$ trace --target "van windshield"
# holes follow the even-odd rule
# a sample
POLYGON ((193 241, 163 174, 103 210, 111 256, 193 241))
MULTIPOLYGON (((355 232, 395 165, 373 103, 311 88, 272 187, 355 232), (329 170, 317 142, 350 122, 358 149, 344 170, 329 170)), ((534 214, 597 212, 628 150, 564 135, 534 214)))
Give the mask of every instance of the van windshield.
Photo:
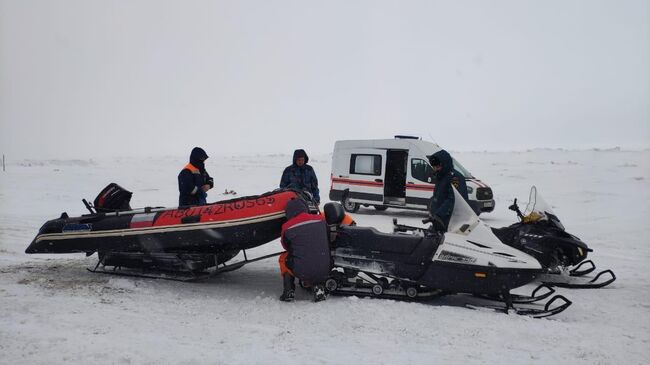
POLYGON ((458 171, 466 178, 474 178, 472 174, 460 164, 457 160, 453 159, 453 161, 454 169, 458 171))

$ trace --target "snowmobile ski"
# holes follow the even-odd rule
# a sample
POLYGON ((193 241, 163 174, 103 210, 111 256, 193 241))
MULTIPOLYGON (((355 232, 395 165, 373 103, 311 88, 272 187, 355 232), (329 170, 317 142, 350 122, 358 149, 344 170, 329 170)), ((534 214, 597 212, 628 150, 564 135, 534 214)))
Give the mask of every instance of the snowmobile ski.
MULTIPOLYGON (((537 302, 547 298, 551 296, 556 291, 549 285, 543 283, 536 287, 529 296, 525 295, 515 294, 510 294, 510 299, 513 304, 525 304, 537 302), (543 288, 546 291, 542 291, 543 288), (542 292, 538 294, 541 290, 542 292)), ((476 295, 482 298, 490 300, 503 301, 502 296, 486 295, 476 295)))
POLYGON ((616 276, 612 270, 608 269, 598 273, 596 276, 589 280, 586 278, 582 279, 584 276, 564 276, 561 274, 545 274, 539 276, 543 284, 555 287, 577 289, 591 289, 602 288, 612 283, 616 280, 616 276), (609 277, 608 279, 598 280, 602 277, 609 277))
POLYGON ((592 260, 587 260, 581 262, 576 266, 569 271, 570 276, 583 276, 590 273, 594 271, 596 267, 592 260), (582 266, 588 266, 588 267, 584 269, 580 269, 583 267, 582 266))
POLYGON ((573 303, 562 295, 555 295, 540 307, 541 303, 520 303, 514 306, 514 302, 510 303, 502 303, 506 305, 480 304, 467 304, 466 307, 468 308, 480 310, 491 310, 508 314, 512 313, 514 314, 528 316, 534 318, 544 318, 552 316, 562 312, 568 308, 573 303))

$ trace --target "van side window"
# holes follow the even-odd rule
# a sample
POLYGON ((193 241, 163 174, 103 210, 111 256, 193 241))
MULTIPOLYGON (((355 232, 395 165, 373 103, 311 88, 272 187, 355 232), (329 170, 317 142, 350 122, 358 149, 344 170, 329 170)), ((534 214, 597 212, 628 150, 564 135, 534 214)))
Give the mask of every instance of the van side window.
POLYGON ((350 162, 350 173, 352 174, 373 175, 377 176, 381 175, 382 157, 381 155, 357 154, 352 154, 350 162))
POLYGON ((429 164, 425 160, 421 159, 417 159, 413 158, 415 159, 411 159, 411 175, 416 179, 423 182, 431 183, 435 183, 435 176, 433 170, 429 164))

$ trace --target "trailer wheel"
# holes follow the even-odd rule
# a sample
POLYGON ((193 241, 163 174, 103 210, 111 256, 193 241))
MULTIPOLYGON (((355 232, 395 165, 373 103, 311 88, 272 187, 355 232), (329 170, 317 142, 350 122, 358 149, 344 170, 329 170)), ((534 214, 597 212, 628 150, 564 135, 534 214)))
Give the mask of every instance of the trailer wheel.
POLYGON ((355 203, 350 201, 348 196, 345 196, 342 202, 343 208, 344 206, 345 211, 352 213, 353 213, 357 212, 360 206, 360 204, 359 203, 355 203))
POLYGON ((379 205, 374 205, 374 208, 378 211, 384 211, 388 209, 388 207, 387 206, 379 205))

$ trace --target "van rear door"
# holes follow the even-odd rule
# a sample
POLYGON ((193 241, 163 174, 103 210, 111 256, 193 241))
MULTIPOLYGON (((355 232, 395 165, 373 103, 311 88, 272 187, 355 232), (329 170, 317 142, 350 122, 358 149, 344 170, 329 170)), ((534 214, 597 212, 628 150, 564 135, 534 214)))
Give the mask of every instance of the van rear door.
POLYGON ((406 191, 406 202, 408 207, 427 209, 431 198, 432 197, 436 179, 432 168, 426 160, 420 157, 410 156, 407 176, 406 191))
POLYGON ((338 176, 332 176, 332 184, 333 188, 343 190, 347 189, 348 198, 353 202, 370 204, 383 203, 385 167, 386 159, 386 150, 376 149, 349 149, 349 169, 346 171, 341 171, 338 176))

